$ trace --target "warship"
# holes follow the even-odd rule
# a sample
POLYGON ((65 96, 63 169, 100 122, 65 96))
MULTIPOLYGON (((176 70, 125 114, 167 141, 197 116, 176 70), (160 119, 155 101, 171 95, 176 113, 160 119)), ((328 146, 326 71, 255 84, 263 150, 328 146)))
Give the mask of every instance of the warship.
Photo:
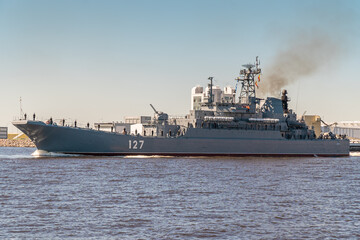
POLYGON ((255 63, 243 65, 239 75, 236 79, 236 86, 242 87, 239 94, 236 88, 232 88, 225 94, 221 95, 213 85, 213 77, 209 77, 209 84, 205 91, 200 87, 195 88, 190 113, 183 117, 172 117, 165 113, 157 110, 150 104, 154 111, 154 116, 147 121, 140 123, 129 124, 120 131, 104 131, 99 128, 92 129, 88 126, 84 128, 62 124, 55 124, 52 120, 45 122, 33 120, 17 120, 12 123, 30 138, 39 150, 54 153, 109 156, 114 155, 138 155, 189 156, 349 156, 349 140, 343 136, 339 137, 333 134, 315 136, 314 130, 307 126, 303 120, 297 118, 296 113, 287 107, 289 100, 286 90, 283 90, 281 98, 269 97, 262 99, 256 97, 256 90, 262 73, 257 57, 255 63))

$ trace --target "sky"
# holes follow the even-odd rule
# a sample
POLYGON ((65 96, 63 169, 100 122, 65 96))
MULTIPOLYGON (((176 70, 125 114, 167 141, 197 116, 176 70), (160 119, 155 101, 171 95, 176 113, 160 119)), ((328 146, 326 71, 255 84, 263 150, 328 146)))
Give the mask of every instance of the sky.
POLYGON ((276 76, 283 76, 286 81, 281 88, 286 88, 292 101, 288 104, 299 114, 318 114, 325 122, 346 121, 360 121, 359 101, 360 77, 358 72, 360 60, 360 1, 354 0, 337 1, 329 0, 303 1, 291 0, 257 0, 253 1, 229 0, 172 0, 96 1, 88 0, 64 1, 31 0, 0 0, 0 126, 11 126, 11 121, 20 116, 20 96, 23 110, 30 117, 34 112, 42 121, 50 118, 76 120, 81 124, 103 121, 122 121, 124 116, 154 115, 150 103, 160 110, 172 115, 185 115, 189 112, 191 88, 196 85, 206 86, 208 76, 214 76, 216 86, 234 86, 242 64, 251 63, 259 56, 263 72, 260 87, 275 86, 276 76))

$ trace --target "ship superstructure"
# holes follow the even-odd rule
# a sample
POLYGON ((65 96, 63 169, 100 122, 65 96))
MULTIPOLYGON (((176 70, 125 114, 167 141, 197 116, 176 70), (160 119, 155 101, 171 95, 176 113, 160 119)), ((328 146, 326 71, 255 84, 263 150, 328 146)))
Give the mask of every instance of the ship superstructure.
POLYGON ((298 120, 296 115, 288 106, 287 90, 283 90, 281 99, 272 97, 261 99, 256 97, 257 79, 261 73, 258 58, 256 58, 256 64, 244 64, 239 76, 235 79, 240 88, 239 94, 235 93, 237 88, 226 88, 223 93, 218 88, 213 86, 213 77, 208 78, 209 84, 205 91, 200 87, 193 89, 191 110, 189 114, 184 117, 173 118, 150 105, 154 111, 154 116, 151 120, 141 123, 128 124, 122 131, 117 131, 106 132, 94 129, 57 126, 37 121, 18 121, 13 124, 30 137, 39 150, 54 152, 99 155, 170 155, 175 156, 232 155, 241 156, 246 155, 283 156, 306 155, 343 156, 349 154, 349 141, 345 139, 337 139, 334 134, 327 139, 317 137, 313 130, 308 128, 304 121, 298 120))

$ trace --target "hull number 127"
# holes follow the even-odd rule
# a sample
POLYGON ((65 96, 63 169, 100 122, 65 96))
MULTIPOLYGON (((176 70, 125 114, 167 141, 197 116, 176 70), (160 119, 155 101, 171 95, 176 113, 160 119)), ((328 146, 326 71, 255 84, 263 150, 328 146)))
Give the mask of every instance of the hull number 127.
POLYGON ((140 141, 135 140, 131 141, 133 140, 129 140, 129 149, 142 149, 144 142, 144 140, 138 140, 140 141))

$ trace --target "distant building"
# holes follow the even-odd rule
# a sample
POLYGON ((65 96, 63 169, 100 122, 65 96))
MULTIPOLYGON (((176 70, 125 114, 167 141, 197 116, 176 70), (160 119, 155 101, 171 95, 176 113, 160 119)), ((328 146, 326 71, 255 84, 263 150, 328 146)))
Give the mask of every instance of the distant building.
POLYGON ((317 137, 320 136, 321 132, 321 120, 320 116, 316 115, 305 115, 304 118, 305 124, 310 128, 308 129, 313 129, 317 137))
POLYGON ((111 122, 103 122, 99 123, 94 123, 94 128, 97 130, 99 130, 111 132, 115 130, 115 124, 117 123, 111 122))
POLYGON ((135 117, 125 117, 125 123, 132 124, 137 124, 142 123, 140 124, 146 123, 150 123, 151 121, 151 117, 149 116, 139 116, 135 117))
POLYGON ((191 110, 200 110, 201 103, 203 102, 204 93, 203 92, 203 87, 199 86, 195 86, 197 87, 193 87, 191 93, 191 110))
POLYGON ((360 139, 360 121, 342 121, 329 126, 323 126, 322 128, 324 132, 331 132, 335 134, 341 135, 345 135, 351 138, 353 138, 360 139))
POLYGON ((224 102, 228 103, 235 102, 235 88, 228 86, 226 87, 225 87, 223 92, 222 94, 222 98, 224 102))
MULTIPOLYGON (((136 117, 126 117, 124 118, 125 122, 104 122, 94 123, 94 129, 102 131, 124 133, 124 129, 128 135, 131 131, 131 126, 140 124, 140 125, 151 122, 151 117, 149 116, 138 116, 136 117)), ((142 130, 138 132, 142 132, 142 130)))
POLYGON ((0 139, 7 139, 8 137, 8 128, 6 127, 0 127, 0 139))
POLYGON ((131 124, 127 123, 119 122, 121 123, 115 123, 115 132, 122 133, 124 132, 124 129, 128 135, 129 134, 131 127, 130 129, 131 124))
MULTIPOLYGON (((191 93, 191 110, 200 110, 201 105, 204 103, 208 102, 210 97, 210 88, 206 87, 204 92, 204 88, 200 86, 196 86, 192 88, 191 93)), ((212 88, 213 102, 218 103, 224 102, 229 103, 235 102, 235 88, 234 88, 230 86, 224 87, 224 88, 223 92, 219 86, 213 86, 212 88)))

